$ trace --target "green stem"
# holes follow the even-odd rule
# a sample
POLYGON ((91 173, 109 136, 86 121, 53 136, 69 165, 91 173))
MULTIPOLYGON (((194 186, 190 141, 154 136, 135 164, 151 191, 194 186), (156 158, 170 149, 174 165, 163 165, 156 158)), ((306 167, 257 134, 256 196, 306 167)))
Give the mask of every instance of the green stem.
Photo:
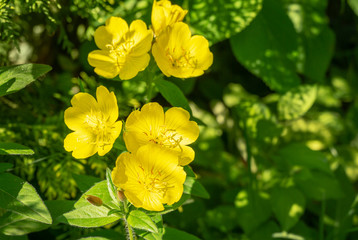
POLYGON ((129 211, 129 209, 127 205, 127 201, 122 201, 124 208, 125 214, 124 219, 123 217, 126 227, 126 228, 128 232, 129 238, 130 240, 134 240, 133 235, 134 237, 133 231, 131 226, 128 222, 126 218, 127 215, 129 211))
POLYGON ((326 205, 325 198, 325 194, 323 194, 323 199, 321 207, 320 219, 319 228, 319 238, 320 240, 324 240, 324 218, 326 205))

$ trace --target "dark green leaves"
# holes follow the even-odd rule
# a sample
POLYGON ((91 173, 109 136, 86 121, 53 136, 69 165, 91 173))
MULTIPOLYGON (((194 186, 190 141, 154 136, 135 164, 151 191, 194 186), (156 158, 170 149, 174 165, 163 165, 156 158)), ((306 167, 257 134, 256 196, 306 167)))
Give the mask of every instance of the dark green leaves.
POLYGON ((259 77, 272 89, 278 91, 286 91, 293 87, 298 86, 300 82, 295 70, 295 61, 298 51, 297 35, 291 21, 288 17, 279 1, 271 0, 264 1, 263 8, 254 21, 245 30, 231 38, 231 44, 234 54, 239 62, 243 64, 248 70, 259 77))
POLYGON ((41 64, 25 64, 21 65, 6 67, 0 67, 0 97, 20 90, 48 72, 52 69, 50 66, 41 64))
POLYGON ((215 0, 189 0, 189 11, 187 19, 190 21, 190 25, 194 30, 195 33, 205 36, 211 44, 221 41, 243 30, 254 19, 261 8, 262 4, 262 0, 215 0))
POLYGON ((0 142, 0 155, 30 155, 34 154, 34 151, 31 149, 25 146, 15 143, 10 143, 0 142))
POLYGON ((138 210, 134 210, 130 212, 127 219, 128 223, 134 228, 145 230, 151 232, 158 232, 158 228, 150 217, 142 211, 138 210))
POLYGON ((208 193, 204 187, 197 181, 196 181, 194 177, 187 176, 187 177, 184 183, 184 193, 189 194, 207 199, 210 197, 208 193))

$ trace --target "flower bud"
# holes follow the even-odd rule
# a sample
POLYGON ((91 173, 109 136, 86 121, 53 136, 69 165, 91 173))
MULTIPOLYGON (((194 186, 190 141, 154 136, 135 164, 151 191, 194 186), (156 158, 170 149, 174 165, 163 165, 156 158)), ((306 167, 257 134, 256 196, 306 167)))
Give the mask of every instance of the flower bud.
POLYGON ((122 201, 122 202, 126 200, 126 198, 123 192, 124 191, 117 191, 117 195, 120 201, 122 201))
POLYGON ((99 206, 98 207, 103 205, 103 203, 102 199, 96 196, 90 195, 88 195, 85 197, 88 202, 95 206, 99 206))

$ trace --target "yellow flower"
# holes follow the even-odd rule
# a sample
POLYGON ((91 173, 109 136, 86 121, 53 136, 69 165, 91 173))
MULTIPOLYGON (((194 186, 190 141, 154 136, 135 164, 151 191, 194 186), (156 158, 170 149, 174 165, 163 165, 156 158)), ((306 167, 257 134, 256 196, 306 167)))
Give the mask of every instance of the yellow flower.
POLYGON ((111 17, 106 22, 106 26, 99 27, 95 32, 94 36, 96 44, 100 49, 91 52, 88 56, 89 64, 95 68, 94 70, 97 74, 106 78, 113 78, 119 75, 120 79, 125 80, 130 79, 136 76, 138 72, 144 70, 148 65, 150 58, 148 51, 150 50, 153 37, 152 31, 147 29, 146 24, 140 20, 136 20, 132 22, 129 28, 125 20, 118 17, 111 17))
POLYGON ((105 155, 112 147, 114 142, 120 134, 122 127, 122 122, 117 121, 118 115, 118 109, 116 97, 112 91, 111 94, 105 86, 98 87, 96 92, 97 100, 89 94, 85 93, 79 93, 74 96, 71 101, 72 106, 65 111, 64 117, 65 123, 73 132, 67 135, 64 141, 64 146, 67 151, 73 151, 72 155, 76 158, 86 158, 92 156, 97 152, 101 156, 105 155))
POLYGON ((174 24, 174 23, 182 21, 188 11, 187 10, 183 10, 180 6, 176 5, 172 5, 170 1, 166 0, 162 0, 157 2, 158 1, 154 0, 151 17, 152 27, 155 34, 157 36, 168 26, 174 24))
POLYGON ((162 34, 157 37, 152 49, 152 53, 158 66, 166 76, 174 76, 180 78, 196 77, 202 75, 206 69, 207 69, 213 64, 213 55, 210 51, 208 41, 202 36, 192 36, 189 28, 187 24, 180 22, 166 28, 162 34))
POLYGON ((189 121, 190 115, 186 110, 176 107, 171 108, 164 113, 163 108, 157 103, 148 103, 142 107, 141 111, 137 110, 130 114, 126 121, 124 136, 124 140, 127 148, 132 153, 138 150, 142 146, 148 144, 154 144, 169 149, 177 155, 179 160, 179 165, 186 165, 194 160, 195 153, 192 148, 186 145, 193 143, 199 137, 199 129, 197 123, 193 121, 189 121))
POLYGON ((183 191, 183 184, 186 178, 186 174, 182 167, 178 166, 177 156, 170 151, 159 147, 155 145, 146 145, 138 149, 137 153, 131 153, 127 152, 123 153, 117 158, 116 165, 112 172, 112 178, 115 185, 123 190, 126 197, 134 206, 138 208, 140 207, 150 211, 160 211, 164 210, 163 204, 171 205, 176 202, 181 198, 183 191))

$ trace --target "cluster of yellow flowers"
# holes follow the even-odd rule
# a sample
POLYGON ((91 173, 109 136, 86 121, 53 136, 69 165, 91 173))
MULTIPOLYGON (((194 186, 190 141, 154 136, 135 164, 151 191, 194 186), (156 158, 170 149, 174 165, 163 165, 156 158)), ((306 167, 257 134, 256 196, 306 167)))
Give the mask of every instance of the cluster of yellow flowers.
POLYGON ((180 78, 186 78, 200 76, 210 67, 213 61, 213 55, 210 51, 208 41, 202 36, 192 36, 189 28, 187 24, 181 22, 187 13, 187 11, 176 5, 172 5, 169 0, 154 1, 151 14, 152 29, 148 30, 146 24, 141 20, 136 20, 131 23, 129 27, 126 21, 118 17, 111 17, 106 21, 106 25, 98 28, 95 32, 94 36, 96 45, 101 49, 90 52, 88 59, 91 66, 95 67, 94 71, 99 75, 108 78, 115 78, 118 74, 120 79, 125 80, 130 79, 134 77, 148 66, 150 59, 149 52, 152 47, 152 53, 157 64, 161 71, 167 76, 172 76, 180 78))
MULTIPOLYGON (((195 153, 191 147, 187 146, 195 141, 199 135, 198 125, 193 121, 189 121, 190 115, 186 110, 176 107, 171 108, 164 112, 163 108, 157 103, 152 102, 144 105, 141 110, 135 110, 127 118, 123 135, 126 147, 129 152, 125 152, 120 155, 112 172, 112 178, 115 185, 124 192, 127 199, 136 207, 141 207, 147 210, 156 211, 164 210, 163 204, 172 204, 178 201, 182 195, 186 174, 182 166, 186 165, 193 161, 195 153)), ((73 132, 64 139, 64 146, 67 151, 72 151, 74 158, 86 158, 97 153, 101 156, 109 152, 121 132, 122 122, 118 121, 118 109, 116 97, 113 92, 109 92, 104 86, 99 86, 96 92, 97 100, 87 93, 78 93, 71 100, 72 106, 65 111, 65 123, 73 132)))

